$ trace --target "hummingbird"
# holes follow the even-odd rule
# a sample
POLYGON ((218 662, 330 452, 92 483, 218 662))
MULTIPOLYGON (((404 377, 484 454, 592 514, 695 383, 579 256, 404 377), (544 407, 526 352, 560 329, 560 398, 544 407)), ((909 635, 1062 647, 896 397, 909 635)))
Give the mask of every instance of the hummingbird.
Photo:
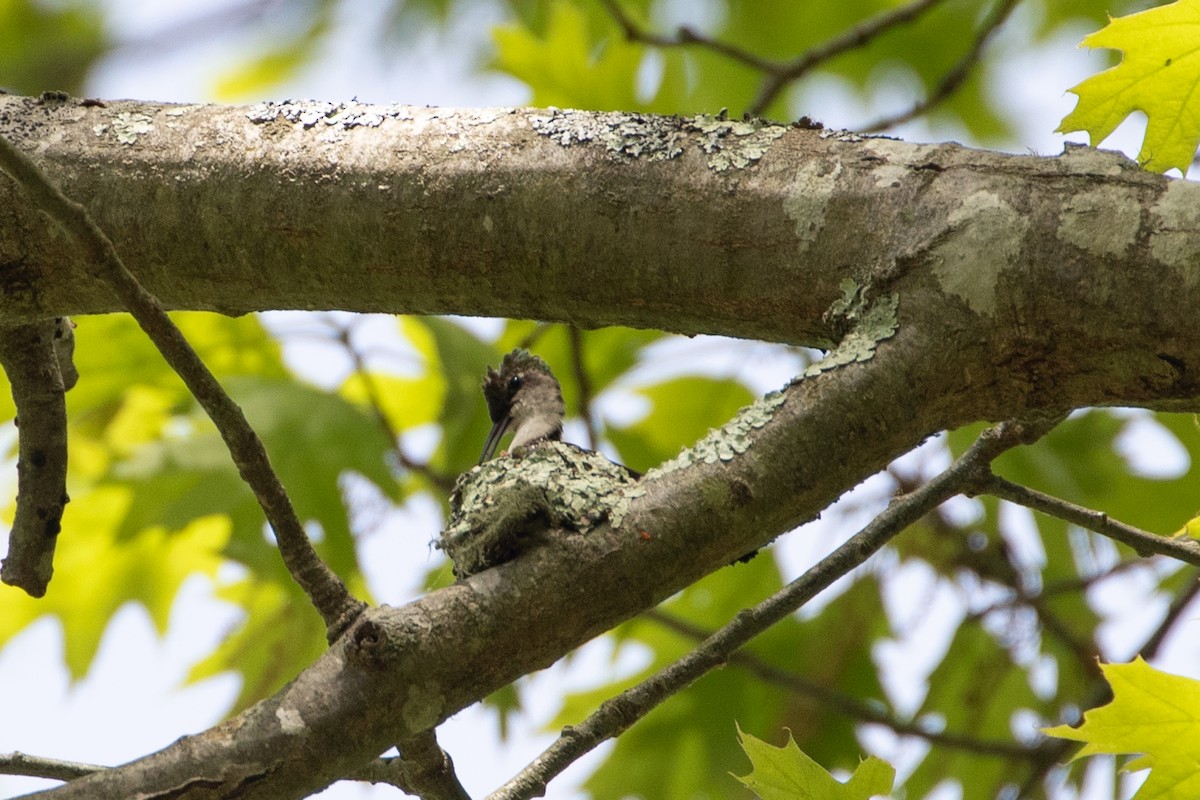
POLYGON ((535 446, 540 443, 561 440, 565 407, 559 383, 544 360, 523 349, 517 349, 504 356, 499 371, 489 367, 482 384, 482 389, 493 425, 485 443, 480 459, 481 464, 493 456, 502 437, 511 430, 514 436, 509 448, 535 446))

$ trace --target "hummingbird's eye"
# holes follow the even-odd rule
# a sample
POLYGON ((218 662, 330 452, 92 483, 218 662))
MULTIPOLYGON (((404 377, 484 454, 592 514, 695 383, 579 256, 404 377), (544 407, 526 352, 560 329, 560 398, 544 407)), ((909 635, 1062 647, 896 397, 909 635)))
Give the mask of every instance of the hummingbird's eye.
POLYGON ((513 394, 522 387, 522 377, 519 375, 515 375, 509 379, 508 390, 510 394, 513 394))

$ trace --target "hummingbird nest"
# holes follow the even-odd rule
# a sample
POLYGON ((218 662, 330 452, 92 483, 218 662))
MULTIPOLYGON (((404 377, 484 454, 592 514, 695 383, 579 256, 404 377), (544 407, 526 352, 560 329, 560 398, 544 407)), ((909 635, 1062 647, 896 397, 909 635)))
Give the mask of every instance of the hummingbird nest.
POLYGON ((450 502, 450 518, 436 545, 452 558, 455 575, 461 579, 516 557, 554 528, 583 533, 613 516, 613 511, 628 504, 627 489, 638 483, 632 472, 597 453, 556 441, 548 441, 478 465, 458 477, 450 502))

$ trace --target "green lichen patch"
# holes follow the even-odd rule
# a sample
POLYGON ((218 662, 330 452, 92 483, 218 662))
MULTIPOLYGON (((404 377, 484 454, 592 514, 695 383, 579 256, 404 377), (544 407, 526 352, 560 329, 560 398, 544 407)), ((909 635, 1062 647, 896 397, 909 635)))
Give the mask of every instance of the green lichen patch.
POLYGON ((603 455, 559 442, 549 442, 480 464, 459 477, 451 497, 451 517, 437 544, 454 562, 456 576, 465 577, 516 557, 550 528, 586 532, 610 517, 616 503, 622 500, 622 490, 637 483, 630 471, 606 459, 603 455))
POLYGON ((712 464, 731 461, 735 456, 746 452, 752 444, 752 432, 766 425, 786 399, 785 392, 775 390, 754 403, 742 409, 728 422, 720 428, 712 430, 703 438, 674 458, 647 472, 645 478, 649 479, 700 463, 712 464))
POLYGON ((898 328, 896 313, 898 305, 898 295, 893 293, 873 301, 869 300, 862 286, 850 280, 841 283, 842 294, 828 309, 825 316, 834 328, 846 331, 837 344, 824 358, 808 367, 804 374, 805 378, 849 363, 865 361, 872 358, 878 343, 893 336, 898 328))

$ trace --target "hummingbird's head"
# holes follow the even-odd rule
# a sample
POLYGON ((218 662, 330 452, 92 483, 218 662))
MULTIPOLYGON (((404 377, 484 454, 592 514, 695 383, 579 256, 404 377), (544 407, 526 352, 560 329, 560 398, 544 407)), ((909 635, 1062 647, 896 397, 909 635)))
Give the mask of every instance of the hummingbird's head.
POLYGON ((492 456, 504 434, 511 430, 514 434, 510 447, 521 446, 541 439, 560 440, 565 409, 560 387, 545 361, 523 349, 517 349, 505 356, 498 371, 489 367, 482 388, 493 424, 482 453, 480 463, 492 456))

